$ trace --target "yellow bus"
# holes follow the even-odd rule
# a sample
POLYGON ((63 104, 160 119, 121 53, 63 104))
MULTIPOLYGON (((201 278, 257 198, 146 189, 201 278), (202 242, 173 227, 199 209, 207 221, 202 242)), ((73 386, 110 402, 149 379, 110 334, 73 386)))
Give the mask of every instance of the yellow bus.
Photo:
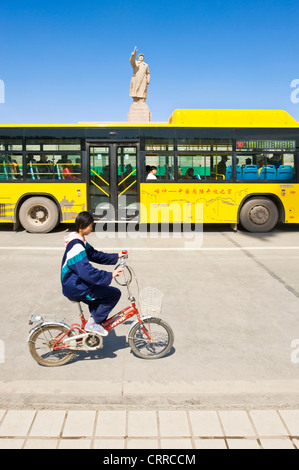
POLYGON ((80 211, 87 210, 94 215, 96 222, 113 221, 117 223, 177 223, 192 222, 236 224, 241 223, 244 228, 253 232, 267 232, 273 229, 278 222, 299 223, 299 123, 283 110, 189 110, 175 110, 167 123, 134 124, 130 123, 80 123, 73 125, 0 125, 0 222, 21 225, 29 232, 47 233, 59 223, 72 223, 80 211), (201 216, 195 211, 196 206, 202 207, 201 216), (170 211, 174 207, 181 209, 170 211))

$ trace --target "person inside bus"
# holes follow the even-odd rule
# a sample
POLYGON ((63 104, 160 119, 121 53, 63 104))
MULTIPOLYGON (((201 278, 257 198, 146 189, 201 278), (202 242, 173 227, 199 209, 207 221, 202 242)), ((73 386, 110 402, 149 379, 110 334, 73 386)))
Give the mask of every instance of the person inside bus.
POLYGON ((188 168, 185 174, 185 179, 193 179, 194 171, 194 169, 192 168, 188 168))
POLYGON ((81 174, 81 160, 80 158, 76 158, 76 164, 72 166, 73 170, 73 172, 78 178, 81 174))
POLYGON ((40 157, 40 162, 36 165, 38 165, 39 171, 40 179, 49 179, 49 174, 52 173, 51 168, 51 164, 47 159, 45 154, 42 154, 40 157))
POLYGON ((261 171, 263 167, 263 166, 267 165, 267 158, 263 158, 259 159, 257 163, 258 168, 258 172, 260 176, 261 171))
POLYGON ((124 184, 124 189, 125 189, 131 186, 136 181, 136 177, 134 175, 135 173, 131 164, 127 164, 126 166, 126 170, 124 173, 123 178, 125 179, 124 184))
POLYGON ((227 156, 222 156, 220 161, 217 165, 217 174, 226 176, 226 163, 228 159, 227 156))
POLYGON ((85 211, 79 213, 75 221, 75 228, 76 232, 69 234, 65 239, 65 252, 63 256, 61 268, 61 282, 63 295, 69 299, 75 301, 81 301, 88 305, 91 316, 86 325, 85 330, 104 336, 108 336, 108 331, 101 325, 106 319, 121 297, 121 293, 118 288, 110 286, 113 279, 121 274, 123 268, 118 268, 111 272, 98 269, 92 266, 91 262, 103 265, 115 265, 119 259, 125 256, 122 252, 118 253, 110 254, 95 250, 89 243, 87 243, 85 238, 92 230, 94 222, 92 215, 85 211))
POLYGON ((65 165, 63 169, 63 173, 64 179, 68 180, 77 179, 77 180, 80 178, 78 178, 73 174, 72 169, 72 164, 71 160, 67 160, 67 164, 65 165))
POLYGON ((185 179, 201 179, 199 175, 194 175, 194 168, 190 167, 191 168, 188 168, 185 174, 185 179))
POLYGON ((35 159, 34 158, 34 154, 31 153, 27 155, 27 177, 28 179, 31 175, 31 179, 37 179, 39 178, 38 173, 37 163, 35 159))
POLYGON ((157 180, 157 175, 156 177, 157 172, 157 168, 156 166, 152 166, 151 165, 150 170, 147 176, 146 180, 157 180))
POLYGON ((272 157, 270 158, 269 159, 269 164, 274 165, 277 170, 279 167, 282 163, 282 154, 278 153, 274 153, 272 157))

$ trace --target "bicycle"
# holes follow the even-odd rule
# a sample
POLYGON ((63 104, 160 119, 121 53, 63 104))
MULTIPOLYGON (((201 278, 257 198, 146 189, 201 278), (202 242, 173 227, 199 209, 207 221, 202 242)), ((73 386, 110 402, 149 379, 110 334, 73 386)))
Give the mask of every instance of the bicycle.
MULTIPOLYGON (((29 321, 30 326, 36 322, 39 323, 30 330, 28 338, 29 351, 38 364, 50 367, 60 366, 69 362, 74 356, 77 351, 94 351, 103 348, 103 337, 95 333, 87 332, 85 328, 87 322, 80 301, 71 301, 78 305, 80 320, 80 324, 76 323, 69 325, 63 322, 51 321, 45 321, 41 315, 33 315, 29 321)), ((138 317, 131 326, 127 337, 130 348, 136 356, 145 359, 158 359, 168 354, 173 345, 174 335, 170 326, 161 318, 148 315, 143 317, 137 307, 135 297, 131 294, 130 287, 133 277, 133 269, 127 265, 127 254, 115 268, 123 268, 124 283, 116 277, 116 281, 119 285, 127 287, 129 305, 100 324, 109 332, 134 316, 138 317)))

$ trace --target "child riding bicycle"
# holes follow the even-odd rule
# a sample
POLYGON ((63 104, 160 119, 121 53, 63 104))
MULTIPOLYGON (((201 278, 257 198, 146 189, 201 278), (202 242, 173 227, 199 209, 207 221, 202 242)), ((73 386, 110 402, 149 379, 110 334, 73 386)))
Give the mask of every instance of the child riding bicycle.
POLYGON ((65 252, 62 260, 61 273, 62 293, 71 300, 80 301, 88 304, 91 317, 85 327, 86 331, 93 332, 103 336, 108 336, 108 331, 100 324, 104 321, 120 299, 121 294, 120 289, 110 286, 112 279, 118 276, 122 271, 121 267, 111 272, 104 271, 93 267, 90 261, 96 263, 104 265, 115 265, 120 257, 124 257, 123 253, 108 254, 94 249, 91 245, 86 242, 85 236, 89 235, 92 230, 94 220, 91 214, 85 211, 78 214, 75 223, 75 227, 76 231, 65 238, 65 252))

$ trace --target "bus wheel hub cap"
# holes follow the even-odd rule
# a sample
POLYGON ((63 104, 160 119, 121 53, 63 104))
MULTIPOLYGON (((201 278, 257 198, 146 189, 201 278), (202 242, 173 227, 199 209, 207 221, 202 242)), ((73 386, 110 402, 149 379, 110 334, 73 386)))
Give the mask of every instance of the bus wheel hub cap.
POLYGON ((36 207, 31 210, 29 215, 32 220, 37 224, 44 223, 47 219, 48 214, 47 213, 46 209, 42 207, 36 207))
POLYGON ((258 225, 261 225, 266 223, 269 219, 269 213, 268 209, 264 206, 256 206, 252 208, 250 212, 250 218, 252 222, 258 225))

